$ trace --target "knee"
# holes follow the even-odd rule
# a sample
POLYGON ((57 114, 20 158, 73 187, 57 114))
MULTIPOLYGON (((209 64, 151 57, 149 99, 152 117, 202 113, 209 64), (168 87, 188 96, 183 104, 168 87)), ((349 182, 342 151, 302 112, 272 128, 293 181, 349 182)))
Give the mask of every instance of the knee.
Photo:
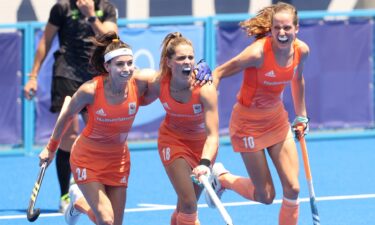
POLYGON ((96 220, 98 225, 113 225, 114 223, 114 217, 113 212, 107 211, 102 211, 98 213, 100 214, 96 216, 96 220))
POLYGON ((190 214, 196 212, 197 210, 197 201, 195 197, 194 198, 190 197, 186 197, 188 198, 180 198, 180 211, 182 211, 184 213, 190 214))
POLYGON ((97 224, 100 225, 114 225, 114 221, 113 219, 109 219, 108 217, 108 219, 102 218, 103 219, 98 218, 97 220, 97 224))
POLYGON ((292 184, 290 185, 284 186, 283 188, 284 196, 291 199, 296 199, 298 197, 300 190, 299 184, 292 184))
POLYGON ((272 204, 275 197, 275 190, 273 189, 264 189, 266 190, 256 191, 255 192, 255 200, 259 202, 267 205, 272 204))

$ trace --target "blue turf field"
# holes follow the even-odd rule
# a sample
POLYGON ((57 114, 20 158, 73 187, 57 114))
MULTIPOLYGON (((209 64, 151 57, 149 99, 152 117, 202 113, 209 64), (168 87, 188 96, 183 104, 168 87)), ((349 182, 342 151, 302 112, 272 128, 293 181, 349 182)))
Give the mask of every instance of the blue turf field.
MULTIPOLYGON (((322 225, 362 225, 375 224, 375 178, 374 174, 375 166, 375 138, 373 135, 365 138, 331 139, 316 140, 312 139, 307 141, 312 172, 316 194, 318 198, 318 208, 322 225)), ((129 182, 128 197, 124 223, 128 225, 167 225, 176 201, 176 197, 162 166, 156 151, 135 151, 131 153, 132 161, 132 170, 129 182)), ((0 225, 11 225, 32 224, 27 221, 25 214, 31 192, 38 170, 38 160, 36 156, 5 156, 0 158, 0 180, 2 184, 0 188, 0 225)), ((225 192, 222 199, 235 225, 277 225, 277 221, 281 195, 280 184, 270 161, 277 192, 276 200, 273 205, 265 205, 255 204, 244 199, 230 191, 225 192)), ((47 170, 36 206, 42 210, 42 214, 34 224, 47 225, 65 224, 63 216, 57 212, 59 192, 54 164, 47 170)), ((233 153, 230 145, 222 145, 219 150, 218 161, 222 162, 233 174, 246 175, 245 170, 239 155, 233 153)), ((301 190, 300 225, 311 225, 312 221, 308 199, 308 193, 301 159, 300 164, 301 168, 300 175, 301 190)), ((199 216, 202 225, 217 225, 224 224, 218 212, 205 206, 204 198, 200 198, 199 216)), ((85 215, 80 217, 79 225, 91 224, 85 215)))

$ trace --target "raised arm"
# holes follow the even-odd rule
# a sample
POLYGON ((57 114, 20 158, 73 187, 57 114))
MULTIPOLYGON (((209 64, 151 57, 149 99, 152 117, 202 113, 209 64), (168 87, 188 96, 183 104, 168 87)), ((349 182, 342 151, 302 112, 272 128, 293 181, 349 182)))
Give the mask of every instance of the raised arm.
POLYGON ((135 71, 134 76, 137 82, 138 89, 140 93, 141 99, 140 105, 144 106, 149 104, 156 100, 159 96, 160 90, 160 76, 159 72, 156 71, 151 69, 144 69, 135 71))
POLYGON ((231 76, 249 67, 257 67, 261 65, 262 61, 263 50, 263 46, 262 41, 257 41, 252 44, 246 48, 239 54, 223 64, 217 67, 213 72, 213 80, 216 87, 218 87, 219 83, 222 78, 231 76))
POLYGON ((105 17, 103 22, 100 21, 96 16, 97 16, 95 10, 94 0, 77 0, 76 4, 81 13, 87 17, 91 27, 94 31, 96 35, 101 35, 108 32, 113 31, 117 33, 118 32, 117 21, 117 15, 116 10, 113 5, 110 5, 107 12, 105 12, 105 17))

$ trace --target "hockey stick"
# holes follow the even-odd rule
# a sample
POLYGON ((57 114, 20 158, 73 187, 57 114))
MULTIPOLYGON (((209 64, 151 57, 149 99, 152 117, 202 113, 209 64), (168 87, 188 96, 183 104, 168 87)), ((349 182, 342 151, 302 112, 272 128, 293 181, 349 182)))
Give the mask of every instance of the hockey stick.
POLYGON ((201 182, 211 198, 215 204, 221 215, 227 225, 233 225, 232 219, 231 218, 227 211, 224 207, 222 203, 216 194, 208 180, 207 176, 203 175, 199 177, 199 181, 201 182))
POLYGON ((300 143, 302 155, 304 166, 305 174, 308 185, 309 190, 310 204, 312 214, 313 224, 316 225, 320 225, 320 218, 318 212, 315 196, 311 172, 309 162, 308 153, 305 139, 303 135, 303 126, 298 126, 297 128, 299 131, 300 135, 297 136, 300 143))
MULTIPOLYGON (((29 205, 27 211, 27 217, 28 221, 33 222, 39 217, 40 213, 40 209, 38 208, 34 210, 35 205, 42 183, 48 164, 48 160, 45 160, 40 167, 40 170, 35 184, 34 185, 30 199, 29 205)), ((67 96, 63 104, 62 109, 58 118, 59 119, 62 113, 66 111, 68 105, 69 105, 71 98, 70 96, 67 96)))
POLYGON ((40 168, 36 182, 34 185, 30 199, 29 205, 27 211, 27 217, 28 221, 33 222, 39 217, 40 213, 40 209, 38 208, 34 210, 34 208, 36 201, 43 179, 48 163, 47 159, 46 161, 43 162, 40 168))

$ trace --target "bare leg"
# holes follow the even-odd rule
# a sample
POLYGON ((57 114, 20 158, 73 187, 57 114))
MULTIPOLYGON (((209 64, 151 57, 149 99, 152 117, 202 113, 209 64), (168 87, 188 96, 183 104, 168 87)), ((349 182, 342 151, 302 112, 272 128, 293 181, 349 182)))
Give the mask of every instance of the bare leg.
POLYGON ((266 157, 264 150, 248 153, 241 153, 242 158, 246 167, 248 173, 252 181, 255 188, 254 195, 255 200, 262 203, 266 204, 270 204, 273 202, 275 195, 275 191, 273 182, 268 165, 266 157))
POLYGON ((122 201, 125 205, 126 195, 126 189, 122 192, 124 196, 121 196, 121 192, 117 193, 115 190, 111 190, 110 187, 106 187, 102 184, 97 182, 92 182, 90 183, 78 185, 84 195, 87 202, 90 206, 94 213, 96 220, 97 225, 115 225, 115 211, 117 212, 118 208, 114 209, 111 201, 107 194, 107 188, 111 194, 111 198, 116 195, 120 195, 119 196, 118 202, 114 202, 117 208, 122 201))
POLYGON ((284 141, 273 146, 269 149, 269 153, 274 163, 280 178, 282 184, 284 197, 282 203, 279 216, 279 225, 296 225, 298 221, 299 207, 298 201, 299 189, 298 174, 299 170, 298 163, 298 156, 296 147, 293 139, 289 138, 284 141))
POLYGON ((180 158, 173 162, 165 168, 171 182, 178 196, 177 211, 178 212, 177 219, 177 225, 188 224, 199 224, 199 221, 197 217, 197 200, 201 192, 201 189, 194 185, 191 180, 190 175, 192 170, 188 163, 184 159, 180 158))

